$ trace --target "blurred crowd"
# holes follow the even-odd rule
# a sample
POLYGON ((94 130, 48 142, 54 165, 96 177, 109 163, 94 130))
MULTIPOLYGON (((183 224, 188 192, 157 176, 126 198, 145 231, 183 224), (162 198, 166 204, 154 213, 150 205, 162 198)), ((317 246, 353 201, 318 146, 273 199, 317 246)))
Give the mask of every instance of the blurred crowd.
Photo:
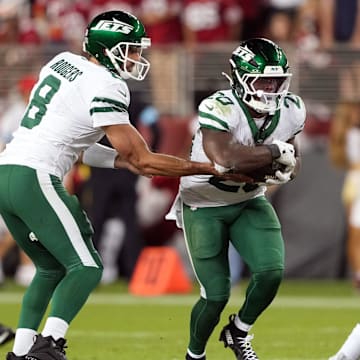
POLYGON ((17 43, 24 44, 65 43, 78 47, 83 37, 83 30, 89 21, 97 13, 114 9, 123 9, 135 14, 145 25, 148 33, 154 44, 182 43, 191 47, 195 43, 234 41, 247 38, 266 35, 276 41, 291 41, 303 46, 319 46, 325 48, 333 46, 334 42, 348 42, 355 47, 360 47, 360 36, 358 22, 357 0, 342 0, 218 0, 100 0, 18 0, 8 1, 2 0, 0 4, 0 43, 5 44, 17 43))
MULTIPOLYGON (((229 43, 234 44, 243 39, 254 37, 267 37, 280 44, 289 44, 296 48, 298 59, 310 62, 312 66, 326 68, 332 61, 327 52, 342 43, 355 51, 360 50, 360 26, 357 0, 206 0, 32 0, 20 0, 4 1, 0 2, 0 73, 2 80, 0 87, 0 107, 2 98, 8 95, 9 90, 25 71, 37 72, 41 65, 46 62, 55 47, 80 52, 85 28, 89 21, 97 13, 114 9, 126 10, 136 15, 144 24, 152 43, 150 58, 152 66, 151 74, 149 78, 153 101, 161 113, 172 114, 178 103, 189 105, 186 101, 186 96, 178 89, 184 86, 184 81, 178 74, 178 69, 188 65, 186 61, 202 62, 198 52, 203 45, 209 48, 229 43)), ((354 76, 353 65, 347 62, 343 68, 348 68, 342 85, 345 89, 354 76)))

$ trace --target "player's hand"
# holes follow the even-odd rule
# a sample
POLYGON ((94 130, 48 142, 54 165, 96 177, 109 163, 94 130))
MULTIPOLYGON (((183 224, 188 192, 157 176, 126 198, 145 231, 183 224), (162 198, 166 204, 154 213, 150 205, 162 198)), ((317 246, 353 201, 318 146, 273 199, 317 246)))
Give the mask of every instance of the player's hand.
POLYGON ((214 163, 214 166, 215 170, 219 172, 219 175, 217 177, 221 178, 223 180, 229 180, 240 183, 253 183, 254 179, 250 176, 241 173, 237 173, 234 169, 228 168, 227 168, 216 163, 214 163))
POLYGON ((292 179, 292 176, 293 168, 288 167, 284 170, 286 171, 277 170, 275 173, 275 176, 276 177, 267 179, 265 182, 268 185, 280 185, 284 184, 288 182, 292 179))
POLYGON ((296 162, 295 153, 295 149, 293 145, 289 143, 283 141, 277 140, 275 140, 271 143, 278 147, 280 152, 280 157, 276 158, 275 161, 282 164, 290 167, 295 168, 296 162))

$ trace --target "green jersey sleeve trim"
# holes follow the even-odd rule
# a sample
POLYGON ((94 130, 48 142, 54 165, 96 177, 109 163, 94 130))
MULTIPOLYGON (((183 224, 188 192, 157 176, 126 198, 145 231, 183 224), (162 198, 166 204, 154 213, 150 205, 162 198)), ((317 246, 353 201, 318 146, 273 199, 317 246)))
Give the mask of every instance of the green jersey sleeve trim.
POLYGON ((97 102, 103 104, 96 106, 95 104, 90 110, 90 115, 94 114, 94 113, 115 112, 126 112, 128 111, 128 107, 124 104, 123 103, 113 99, 102 97, 96 97, 93 99, 93 103, 97 102))
POLYGON ((209 125, 205 124, 201 124, 200 128, 201 126, 201 128, 205 128, 218 131, 227 132, 226 130, 222 130, 217 127, 216 127, 209 125))
POLYGON ((120 108, 113 106, 109 106, 111 107, 97 107, 90 109, 90 115, 94 114, 95 113, 114 112, 126 112, 126 110, 122 108, 120 108))
POLYGON ((215 126, 217 124, 221 126, 225 131, 229 131, 229 127, 227 123, 224 121, 211 114, 206 113, 201 111, 199 111, 199 116, 200 118, 212 120, 215 123, 213 127, 211 124, 202 123, 200 119, 199 122, 202 127, 208 126, 212 126, 213 128, 220 129, 215 126))
POLYGON ((121 102, 110 98, 102 97, 95 97, 93 100, 93 102, 100 102, 107 103, 111 105, 115 105, 115 106, 123 108, 127 111, 128 109, 127 105, 121 102))

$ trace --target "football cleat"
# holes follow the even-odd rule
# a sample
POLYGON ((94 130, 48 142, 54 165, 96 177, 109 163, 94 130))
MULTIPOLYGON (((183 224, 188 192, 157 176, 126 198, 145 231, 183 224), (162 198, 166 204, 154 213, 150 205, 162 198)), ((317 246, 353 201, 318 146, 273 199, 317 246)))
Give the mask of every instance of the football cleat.
POLYGON ((65 339, 61 338, 55 341, 51 336, 44 337, 40 334, 36 336, 34 344, 28 353, 25 357, 26 360, 67 360, 65 355, 66 341, 65 339))
POLYGON ((13 330, 12 329, 1 324, 0 325, 0 345, 2 345, 11 340, 15 337, 15 334, 13 330))
POLYGON ((26 360, 25 356, 18 356, 13 353, 14 352, 9 352, 6 357, 6 360, 26 360))
POLYGON ((255 352, 252 348, 251 343, 252 338, 253 340, 253 335, 249 335, 245 337, 238 336, 240 331, 235 325, 234 320, 236 315, 232 314, 229 318, 229 324, 224 327, 221 332, 219 340, 224 342, 224 348, 228 347, 234 351, 237 360, 259 360, 255 352))

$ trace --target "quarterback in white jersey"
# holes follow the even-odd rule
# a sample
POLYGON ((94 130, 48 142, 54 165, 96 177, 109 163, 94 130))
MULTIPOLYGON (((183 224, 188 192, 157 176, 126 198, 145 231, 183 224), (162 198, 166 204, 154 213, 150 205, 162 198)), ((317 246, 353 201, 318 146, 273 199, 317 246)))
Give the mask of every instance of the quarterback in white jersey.
POLYGON ((178 224, 182 226, 191 262, 200 286, 200 298, 192 308, 190 324, 190 337, 186 354, 186 360, 206 360, 206 343, 220 319, 221 314, 230 297, 231 281, 229 270, 228 250, 230 241, 252 273, 243 304, 237 313, 230 315, 228 324, 223 327, 219 339, 234 352, 237 360, 258 360, 257 356, 251 345, 251 337, 248 332, 262 312, 270 305, 282 280, 284 268, 284 247, 279 220, 272 206, 264 195, 267 186, 274 184, 283 184, 294 178, 299 167, 299 154, 295 145, 295 136, 304 128, 305 108, 301 98, 288 91, 291 76, 285 52, 272 41, 257 38, 244 41, 231 55, 231 76, 227 76, 231 84, 231 89, 216 92, 201 102, 198 109, 197 126, 191 151, 191 160, 214 162, 216 168, 229 176, 225 179, 217 176, 197 175, 181 178, 179 196, 168 219, 175 213, 178 224), (263 169, 270 170, 269 177, 258 179, 257 175, 263 169), (253 179, 245 179, 246 174, 253 179), (242 177, 236 178, 238 172, 242 177))
POLYGON ((14 134, 14 139, 0 155, 0 164, 15 164, 27 166, 44 171, 62 178, 71 168, 82 152, 101 139, 104 135, 103 126, 118 124, 130 124, 128 109, 130 101, 130 96, 127 84, 119 75, 105 70, 103 66, 89 61, 85 57, 66 52, 57 55, 41 69, 38 82, 33 89, 28 107, 20 126, 14 134))
POLYGON ((66 52, 59 54, 41 69, 38 81, 32 91, 28 105, 18 130, 14 133, 14 137, 0 156, 0 213, 15 240, 31 259, 36 267, 36 273, 24 296, 13 348, 7 355, 6 360, 44 359, 65 360, 65 335, 70 324, 101 279, 103 267, 102 262, 92 243, 92 227, 77 198, 69 194, 62 184, 62 178, 79 158, 88 165, 113 168, 125 167, 139 174, 173 176, 200 174, 220 175, 211 163, 196 162, 150 151, 143 138, 130 123, 128 111, 131 96, 124 80, 130 77, 139 80, 144 79, 150 64, 142 55, 142 50, 150 45, 150 41, 141 22, 131 14, 121 11, 111 11, 97 15, 87 26, 84 42, 85 57, 66 52), (38 330, 51 299, 51 307, 42 332, 38 330), (95 143, 106 135, 113 148, 103 146, 95 143))

